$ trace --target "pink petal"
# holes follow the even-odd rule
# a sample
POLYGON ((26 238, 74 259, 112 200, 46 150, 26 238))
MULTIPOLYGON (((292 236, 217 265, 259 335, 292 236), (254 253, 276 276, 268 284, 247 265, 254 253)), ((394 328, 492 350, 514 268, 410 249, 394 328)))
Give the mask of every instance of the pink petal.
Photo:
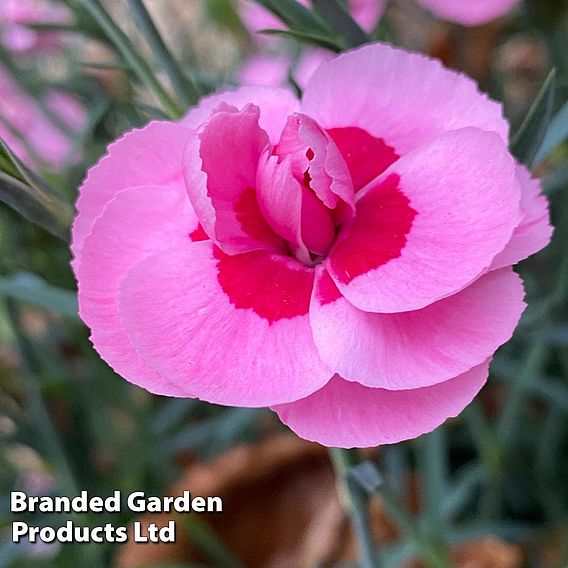
POLYGON ((281 87, 287 83, 291 61, 288 57, 273 55, 254 55, 247 59, 238 74, 238 80, 241 85, 277 87, 281 87))
POLYGON ((157 394, 170 395, 182 395, 187 393, 151 368, 135 351, 123 327, 118 310, 118 295, 121 283, 129 271, 147 256, 170 247, 190 242, 188 235, 197 227, 197 220, 183 187, 161 186, 144 186, 123 190, 117 194, 94 223, 90 233, 84 240, 80 261, 76 265, 80 314, 85 323, 92 329, 91 341, 101 356, 117 372, 128 380, 157 394))
POLYGON ((204 400, 219 404, 257 407, 292 401, 312 393, 328 381, 331 374, 319 358, 313 342, 307 313, 314 272, 287 257, 263 252, 248 253, 229 257, 213 247, 209 241, 178 247, 148 258, 133 269, 123 285, 120 305, 124 323, 133 343, 144 358, 177 385, 204 400))
POLYGON ((446 20, 467 26, 477 26, 488 22, 503 16, 513 9, 521 0, 470 0, 466 1, 446 0, 417 0, 421 5, 430 10, 437 16, 446 20))
POLYGON ((184 149, 191 132, 187 129, 171 122, 152 122, 142 129, 131 131, 109 146, 107 155, 95 166, 91 168, 81 188, 76 206, 78 213, 73 225, 72 234, 72 250, 77 263, 83 242, 97 217, 103 212, 106 205, 123 189, 142 185, 149 186, 159 186, 164 185, 183 186, 182 165, 184 149))
POLYGON ((410 53, 385 45, 376 43, 348 52, 322 64, 311 79, 304 93, 302 112, 312 117, 324 128, 357 127, 366 130, 371 136, 382 139, 401 156, 446 131, 471 126, 497 132, 504 142, 508 141, 508 125, 502 115, 502 106, 480 93, 474 81, 456 72, 444 68, 440 62, 415 53, 410 53))
POLYGON ((488 373, 488 361, 458 377, 434 386, 402 391, 390 391, 378 388, 370 388, 343 380, 337 375, 324 387, 308 397, 289 404, 278 405, 271 408, 279 415, 280 419, 302 438, 332 447, 374 447, 378 445, 391 444, 417 437, 436 428, 449 418, 458 415, 473 399, 485 383, 488 373))
POLYGON ((231 254, 261 249, 267 250, 282 249, 284 245, 271 229, 262 216, 256 199, 256 181, 259 159, 268 144, 268 136, 259 126, 259 108, 249 104, 241 112, 230 106, 223 107, 213 115, 199 132, 192 135, 186 147, 183 168, 189 197, 205 232, 226 252, 231 254))
POLYGON ((295 81, 301 90, 305 90, 310 80, 315 72, 319 67, 323 63, 334 57, 335 54, 331 51, 321 48, 309 48, 301 55, 294 70, 293 75, 295 81))
POLYGON ((357 127, 332 128, 328 132, 340 151, 347 164, 355 191, 359 191, 400 158, 395 151, 380 138, 375 138, 362 129, 357 127))
POLYGON ((289 157, 280 162, 278 156, 272 155, 268 149, 260 160, 257 181, 257 199, 261 213, 274 232, 288 242, 293 255, 307 263, 310 259, 309 252, 302 238, 302 211, 303 193, 301 185, 293 176, 291 158, 289 157))
POLYGON ((46 96, 46 103, 52 111, 58 115, 66 124, 70 129, 77 131, 84 127, 87 119, 85 108, 71 95, 67 92, 60 90, 53 89, 48 92, 46 96))
POLYGON ((30 28, 22 25, 13 24, 2 32, 2 42, 8 50, 15 52, 27 51, 32 49, 37 45, 38 39, 38 34, 30 28))
POLYGON ((248 104, 253 104, 260 109, 260 117, 259 121, 260 127, 268 133, 271 143, 277 143, 288 117, 299 109, 299 101, 290 89, 256 86, 245 86, 233 91, 226 91, 202 98, 197 107, 193 108, 182 120, 180 124, 192 129, 196 129, 209 119, 212 114, 222 102, 241 110, 248 104))
POLYGON ((445 133, 437 139, 400 159, 375 181, 357 195, 357 217, 343 228, 326 261, 326 266, 344 296, 359 309, 376 312, 396 312, 416 310, 459 291, 486 271, 494 258, 505 246, 521 220, 519 183, 516 177, 514 161, 503 142, 496 134, 472 128, 445 133))
MULTIPOLYGON (((238 0, 238 6, 241 18, 246 28, 253 34, 258 31, 266 29, 275 29, 282 30, 287 28, 280 19, 269 10, 260 5, 253 0, 238 0)), ((308 0, 299 0, 304 6, 308 7, 308 0)), ((264 37, 260 36, 255 40, 264 37)))
POLYGON ((310 311, 310 317, 315 343, 321 357, 330 368, 345 379, 357 382, 369 387, 402 390, 430 386, 450 379, 489 359, 498 347, 510 339, 524 309, 522 280, 509 268, 488 273, 461 292, 416 311, 393 314, 377 314, 360 311, 342 297, 326 271, 321 271, 315 288, 310 311))
POLYGON ((517 176, 521 185, 521 207, 524 216, 520 224, 515 230, 511 239, 507 246, 494 260, 491 268, 495 269, 516 264, 544 248, 551 240, 553 229, 551 225, 547 198, 541 194, 541 186, 539 180, 532 178, 530 172, 523 166, 518 165, 517 170, 517 176))
POLYGON ((354 210, 354 196, 353 185, 347 165, 341 153, 329 134, 322 129, 315 121, 308 116, 296 113, 289 118, 274 153, 281 158, 290 155, 292 159, 293 172, 296 178, 300 181, 304 180, 305 172, 309 173, 309 185, 319 199, 330 209, 336 208, 341 199, 354 210))
POLYGON ((349 0, 348 7, 351 14, 357 23, 367 32, 372 32, 377 25, 386 7, 387 0, 349 0))

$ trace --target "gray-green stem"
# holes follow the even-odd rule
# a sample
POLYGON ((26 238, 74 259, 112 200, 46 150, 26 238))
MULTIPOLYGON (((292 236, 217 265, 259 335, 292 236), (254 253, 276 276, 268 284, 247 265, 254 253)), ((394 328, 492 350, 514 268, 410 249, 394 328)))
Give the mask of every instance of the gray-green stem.
POLYGON ((337 448, 330 448, 330 456, 335 470, 338 489, 340 498, 350 517, 353 529, 358 542, 359 552, 359 567, 364 568, 377 568, 375 545, 368 517, 369 497, 362 489, 350 481, 348 477, 349 469, 360 462, 357 450, 348 450, 337 448))

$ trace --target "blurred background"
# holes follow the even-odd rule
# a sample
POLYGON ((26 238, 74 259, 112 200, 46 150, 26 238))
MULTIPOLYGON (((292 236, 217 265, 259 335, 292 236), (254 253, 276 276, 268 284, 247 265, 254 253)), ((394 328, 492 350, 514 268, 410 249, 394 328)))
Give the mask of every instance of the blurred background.
MULTIPOLYGON (((120 378, 96 355, 78 315, 66 235, 77 190, 86 171, 122 133, 156 118, 178 118, 201 96, 222 87, 243 84, 289 85, 299 93, 317 64, 342 47, 334 38, 310 37, 294 30, 258 35, 256 29, 279 27, 275 18, 259 24, 250 13, 252 0, 66 0, 0 0, 0 136, 6 145, 0 149, 0 567, 238 568, 356 567, 357 548, 335 486, 334 476, 325 448, 296 439, 268 410, 222 408, 193 400, 178 400, 154 396, 120 378), (144 491, 149 495, 176 495, 189 488, 194 495, 221 495, 226 509, 222 515, 180 515, 176 545, 50 544, 12 544, 9 491, 20 490, 39 495, 75 495, 85 488, 92 495, 144 491)), ((438 566, 423 553, 423 539, 435 532, 450 566, 473 568, 565 568, 568 564, 568 143, 568 8, 566 0, 527 0, 496 20, 473 27, 446 22, 411 0, 390 0, 383 16, 364 23, 372 38, 442 58, 445 64, 473 76, 492 97, 502 100, 516 139, 516 152, 543 181, 556 231, 551 247, 518 267, 526 283, 528 308, 513 340, 497 353, 489 382, 475 402, 458 418, 419 440, 366 452, 385 479, 389 490, 368 499, 381 567, 438 566)), ((136 519, 127 511, 119 515, 75 515, 77 525, 127 524, 135 520, 165 524, 173 517, 164 514, 136 519)), ((64 524, 66 515, 28 515, 25 520, 35 526, 64 524)))

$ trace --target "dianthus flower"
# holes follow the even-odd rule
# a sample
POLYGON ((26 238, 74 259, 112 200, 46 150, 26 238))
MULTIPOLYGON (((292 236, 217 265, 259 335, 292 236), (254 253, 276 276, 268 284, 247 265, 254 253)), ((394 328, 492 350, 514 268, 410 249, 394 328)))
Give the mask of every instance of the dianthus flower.
POLYGON ((1 0, 0 5, 0 40, 9 51, 20 52, 40 51, 62 46, 63 35, 57 31, 33 29, 33 24, 68 24, 71 19, 70 11, 61 3, 48 0, 1 0))
POLYGON ((23 162, 31 166, 43 165, 55 169, 60 169, 66 164, 74 162, 79 158, 79 154, 73 144, 73 133, 78 132, 84 127, 86 119, 85 109, 74 97, 63 91, 51 88, 43 97, 41 102, 24 92, 9 73, 0 67, 0 136, 23 162), (52 116, 47 115, 45 108, 49 109, 52 116), (57 117, 59 123, 55 124, 53 117, 57 117))
POLYGON ((74 267, 78 281, 81 316, 91 329, 93 346, 120 375, 157 394, 199 398, 216 404, 271 408, 300 436, 332 447, 373 446, 416 437, 458 414, 483 387, 493 352, 510 338, 524 307, 522 281, 510 267, 548 244, 551 233, 546 200, 526 169, 517 164, 507 149, 508 127, 499 105, 478 92, 474 82, 427 58, 377 43, 341 55, 323 64, 310 80, 301 102, 284 89, 246 87, 206 98, 179 123, 155 121, 115 142, 83 183, 73 230, 74 267))

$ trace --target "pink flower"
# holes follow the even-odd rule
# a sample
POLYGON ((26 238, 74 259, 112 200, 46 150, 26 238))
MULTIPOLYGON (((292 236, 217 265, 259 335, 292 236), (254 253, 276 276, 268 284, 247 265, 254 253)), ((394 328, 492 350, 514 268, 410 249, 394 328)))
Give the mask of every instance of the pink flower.
POLYGON ((507 152, 508 127, 499 105, 480 93, 472 81, 423 56, 376 44, 343 54, 323 64, 311 79, 301 103, 285 89, 246 87, 208 97, 180 123, 154 122, 119 139, 89 174, 81 190, 73 233, 74 267, 78 281, 81 316, 92 330, 92 341, 99 353, 123 377, 157 394, 194 397, 218 404, 252 407, 270 406, 299 436, 331 446, 372 446, 416 437, 458 414, 485 384, 490 357, 511 335, 524 308, 522 282, 510 267, 548 244, 551 234, 546 200, 540 195, 540 186, 507 152))
POLYGON ((288 80, 291 62, 289 57, 270 54, 257 54, 249 57, 245 62, 238 74, 239 83, 243 85, 270 86, 276 87, 285 85, 288 80))
POLYGON ((520 0, 418 0, 421 5, 430 10, 437 16, 443 19, 466 26, 477 26, 496 19, 508 13, 512 8, 518 4, 520 0))
POLYGON ((43 50, 61 46, 62 36, 59 32, 34 30, 30 25, 35 24, 69 24, 71 17, 69 11, 63 4, 49 0, 1 0, 0 5, 0 40, 10 51, 25 52, 33 50, 43 50))
POLYGON ((53 114, 61 120, 61 125, 55 125, 42 109, 40 103, 23 91, 16 83, 9 73, 0 67, 0 136, 16 154, 22 160, 29 165, 36 165, 38 161, 54 169, 60 169, 67 163, 76 161, 80 156, 73 143, 71 133, 80 131, 86 120, 86 112, 82 105, 74 98, 65 92, 53 89, 44 96, 43 101, 53 114), (66 125, 70 132, 65 132, 62 126, 66 125))
POLYGON ((297 64, 293 66, 291 58, 281 54, 257 54, 248 58, 238 73, 238 80, 241 85, 256 86, 268 86, 276 87, 288 85, 290 75, 301 89, 305 89, 311 77, 317 68, 324 62, 332 58, 334 53, 325 49, 313 48, 305 51, 298 60, 297 64))

